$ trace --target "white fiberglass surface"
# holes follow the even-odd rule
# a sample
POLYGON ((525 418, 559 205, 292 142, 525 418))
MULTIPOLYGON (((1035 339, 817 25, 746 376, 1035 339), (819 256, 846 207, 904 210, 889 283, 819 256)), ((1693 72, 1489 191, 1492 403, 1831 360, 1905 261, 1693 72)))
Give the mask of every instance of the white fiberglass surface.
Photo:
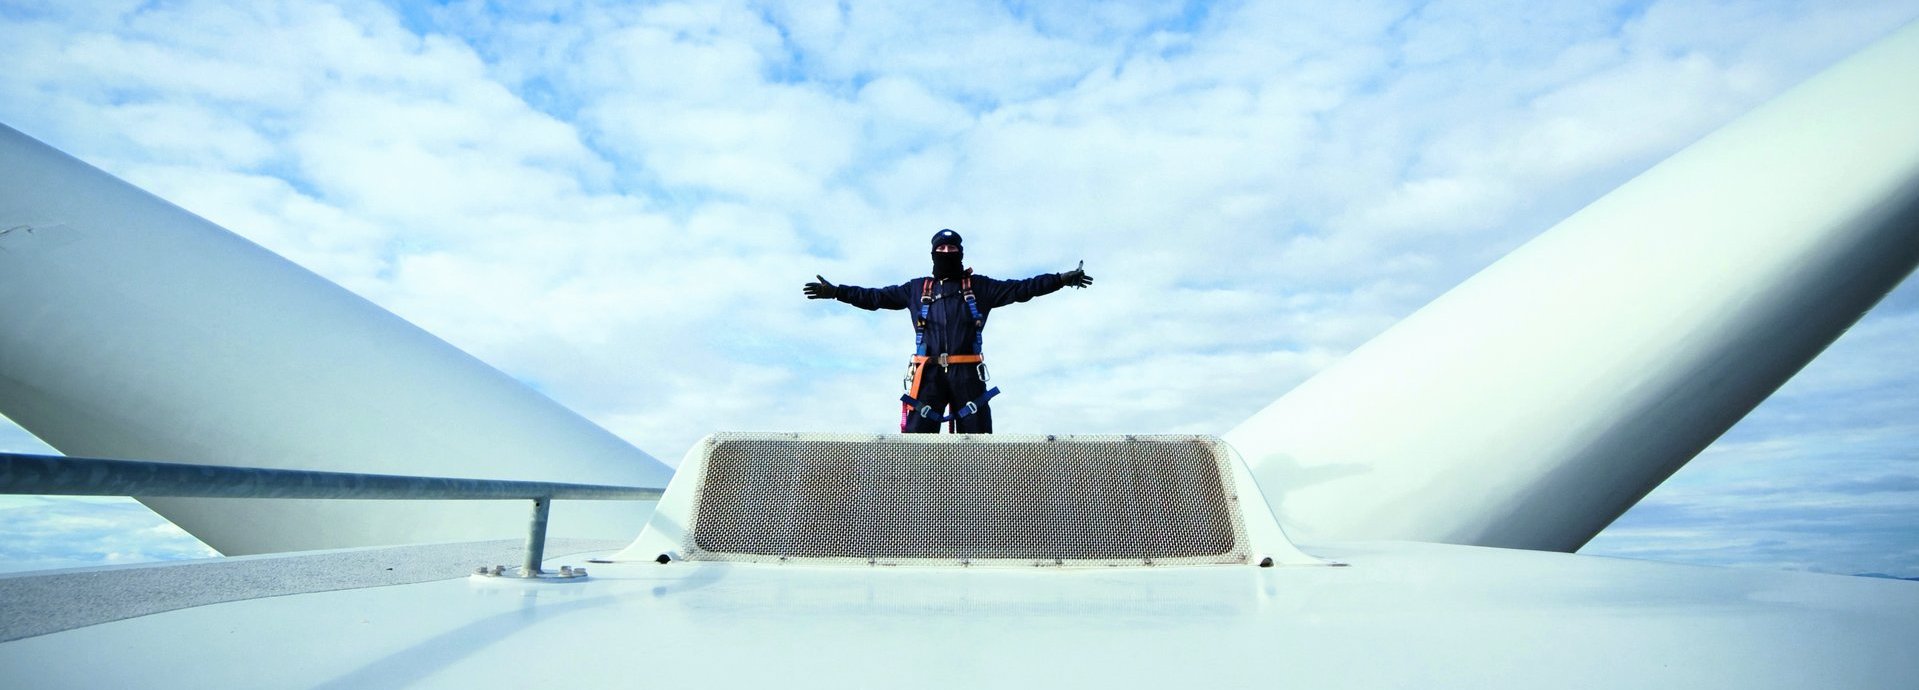
POLYGON ((300 687, 493 686, 503 682, 583 682, 660 687, 714 685, 975 687, 990 682, 1079 686, 1314 684, 1324 687, 1901 687, 1919 672, 1907 645, 1919 631, 1919 587, 1913 583, 1792 573, 1755 572, 1456 546, 1377 543, 1313 549, 1351 567, 1198 567, 1094 570, 862 569, 726 564, 593 564, 590 582, 543 586, 469 579, 271 598, 199 607, 0 644, 0 666, 7 678, 32 687, 300 687))

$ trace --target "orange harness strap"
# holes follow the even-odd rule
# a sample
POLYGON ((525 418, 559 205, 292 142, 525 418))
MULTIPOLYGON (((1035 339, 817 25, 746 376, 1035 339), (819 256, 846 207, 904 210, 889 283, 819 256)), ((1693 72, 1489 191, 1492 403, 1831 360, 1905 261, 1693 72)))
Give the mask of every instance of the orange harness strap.
MULTIPOLYGON (((926 364, 930 362, 937 362, 943 369, 952 364, 983 363, 983 355, 953 355, 943 354, 936 357, 930 356, 913 356, 911 368, 912 374, 908 395, 916 400, 921 394, 924 373, 927 369, 926 364)), ((910 411, 912 406, 906 405, 906 409, 910 411)))
POLYGON ((938 363, 943 369, 951 364, 983 363, 983 356, 978 354, 968 355, 956 355, 943 354, 936 356, 914 356, 913 361, 916 365, 926 363, 930 361, 938 363))

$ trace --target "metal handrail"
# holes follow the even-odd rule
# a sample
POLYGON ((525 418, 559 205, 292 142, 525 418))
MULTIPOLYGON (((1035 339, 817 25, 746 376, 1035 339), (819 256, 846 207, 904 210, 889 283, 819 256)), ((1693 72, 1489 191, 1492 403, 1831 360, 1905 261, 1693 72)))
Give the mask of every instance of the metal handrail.
POLYGON ((540 577, 550 500, 556 499, 579 500, 653 500, 662 497, 663 488, 486 479, 430 477, 209 465, 0 453, 0 494, 165 497, 304 499, 433 500, 532 500, 534 504, 521 576, 540 577))

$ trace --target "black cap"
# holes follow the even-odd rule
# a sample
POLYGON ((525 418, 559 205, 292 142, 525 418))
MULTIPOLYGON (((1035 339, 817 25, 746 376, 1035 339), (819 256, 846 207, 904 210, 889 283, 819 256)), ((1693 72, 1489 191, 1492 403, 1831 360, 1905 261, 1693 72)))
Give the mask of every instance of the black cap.
POLYGON ((933 235, 931 243, 934 247, 945 245, 962 245, 962 238, 958 233, 950 229, 943 229, 933 235))

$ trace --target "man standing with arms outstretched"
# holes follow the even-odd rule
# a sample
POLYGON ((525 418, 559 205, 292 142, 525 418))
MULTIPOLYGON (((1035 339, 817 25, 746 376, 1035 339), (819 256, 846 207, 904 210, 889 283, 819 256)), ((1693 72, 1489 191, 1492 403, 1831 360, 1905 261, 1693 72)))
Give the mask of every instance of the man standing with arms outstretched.
POLYGON ((821 276, 802 288, 809 299, 835 299, 867 310, 906 309, 912 317, 916 334, 916 349, 902 401, 901 433, 937 433, 940 422, 949 421, 958 433, 992 433, 990 400, 999 390, 989 389, 982 355, 984 322, 992 309, 1059 291, 1063 286, 1088 287, 1094 280, 1080 267, 1064 273, 1045 274, 1022 280, 1003 281, 976 274, 964 267, 962 239, 958 233, 945 228, 932 236, 932 276, 912 279, 898 286, 879 288, 833 285, 821 276))

